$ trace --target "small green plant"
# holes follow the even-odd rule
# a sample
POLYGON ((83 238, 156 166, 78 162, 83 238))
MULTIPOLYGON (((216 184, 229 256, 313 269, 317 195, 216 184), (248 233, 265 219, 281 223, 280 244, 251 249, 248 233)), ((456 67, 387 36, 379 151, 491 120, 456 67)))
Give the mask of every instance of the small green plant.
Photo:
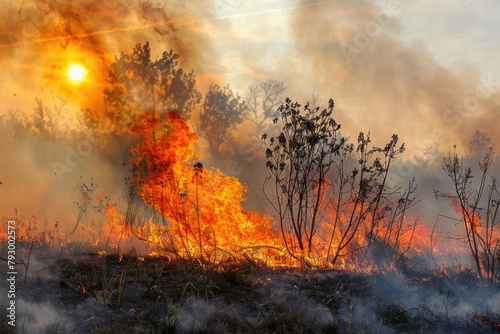
POLYGON ((155 269, 156 279, 157 282, 160 281, 163 276, 163 270, 164 270, 163 266, 159 265, 155 265, 155 269))
POLYGON ((126 265, 125 269, 118 279, 118 289, 117 306, 118 310, 120 308, 120 304, 123 291, 125 283, 128 270, 130 261, 130 258, 129 258, 126 265))
POLYGON ((247 282, 247 277, 248 275, 242 270, 240 271, 238 271, 235 276, 235 282, 239 284, 245 284, 246 280, 247 282))
POLYGON ((148 289, 151 289, 153 286, 158 284, 164 276, 164 269, 162 265, 160 264, 155 264, 154 267, 154 276, 151 270, 145 270, 144 273, 144 283, 148 289))
POLYGON ((119 310, 122 295, 125 283, 126 276, 126 272, 125 272, 121 274, 118 280, 118 290, 117 303, 117 307, 119 310))
POLYGON ((96 303, 100 305, 111 305, 111 299, 115 293, 117 289, 113 289, 113 283, 114 279, 112 277, 108 277, 107 264, 107 259, 105 254, 103 257, 102 278, 101 283, 101 289, 94 292, 93 298, 96 303))
POLYGON ((169 302, 167 306, 167 311, 165 315, 163 316, 161 321, 164 326, 166 327, 167 331, 174 330, 175 330, 180 320, 179 321, 178 314, 178 306, 170 302, 169 302))
POLYGON ((149 277, 151 276, 146 276, 144 280, 145 280, 145 284, 148 289, 150 289, 152 287, 153 283, 153 278, 149 277))
POLYGON ((116 291, 117 290, 113 290, 109 292, 107 289, 105 289, 101 290, 95 291, 94 296, 92 296, 92 297, 97 304, 102 305, 111 305, 111 299, 114 294, 116 291))
POLYGON ((233 279, 234 283, 241 285, 245 285, 251 287, 252 287, 258 284, 259 278, 255 269, 251 267, 247 266, 248 267, 239 268, 235 270, 234 271, 234 277, 233 279))

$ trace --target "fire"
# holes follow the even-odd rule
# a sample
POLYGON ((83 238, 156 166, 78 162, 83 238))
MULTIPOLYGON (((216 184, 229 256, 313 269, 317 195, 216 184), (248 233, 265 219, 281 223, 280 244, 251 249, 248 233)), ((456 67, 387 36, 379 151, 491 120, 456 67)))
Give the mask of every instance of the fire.
POLYGON ((482 228, 481 219, 477 210, 472 210, 472 208, 468 208, 467 210, 463 210, 460 202, 458 198, 453 198, 451 202, 453 208, 458 216, 465 220, 466 227, 468 231, 473 231, 478 234, 482 234, 482 228))
MULTIPOLYGON (((324 210, 312 241, 313 249, 300 251, 291 232, 281 231, 270 217, 254 211, 248 211, 241 207, 246 198, 247 189, 237 178, 225 175, 217 168, 205 168, 195 155, 195 145, 198 138, 179 114, 171 112, 162 120, 150 114, 142 115, 131 128, 143 141, 131 150, 135 157, 132 161, 134 187, 145 203, 156 211, 148 220, 133 227, 119 211, 116 205, 107 203, 103 206, 106 216, 101 222, 78 225, 78 233, 89 238, 92 245, 103 254, 124 251, 125 246, 139 251, 140 255, 164 256, 170 259, 190 259, 213 263, 219 263, 229 260, 248 260, 262 263, 270 267, 285 267, 296 266, 306 263, 311 266, 373 269, 380 265, 380 258, 399 262, 405 254, 419 256, 425 253, 439 256, 451 251, 459 253, 464 251, 463 247, 452 245, 450 241, 436 245, 437 240, 428 224, 419 224, 416 218, 409 219, 404 212, 398 211, 397 203, 392 206, 382 205, 377 209, 369 210, 350 198, 323 198, 319 204, 324 210), (354 228, 348 224, 354 220, 360 223, 354 228), (445 248, 449 244, 453 249, 445 248)), ((45 232, 37 230, 38 222, 27 219, 18 219, 18 240, 35 241, 40 244, 60 243, 61 247, 80 237, 55 225, 51 228, 44 228, 45 232)), ((95 199, 90 195, 80 200, 88 205, 95 199)), ((0 228, 0 239, 6 239, 6 232, 0 228)), ((101 203, 105 193, 94 197, 101 203)), ((330 185, 328 180, 321 184, 326 190, 330 185)), ((476 223, 475 229, 480 227, 479 216, 476 223)))
POLYGON ((96 245, 101 243, 105 245, 107 249, 119 250, 121 242, 128 239, 130 236, 130 231, 126 227, 124 223, 124 219, 123 215, 117 213, 115 205, 108 204, 105 209, 107 213, 106 223, 103 228, 101 235, 103 238, 103 240, 96 240, 96 245))
MULTIPOLYGON (((176 113, 170 112, 164 121, 144 114, 131 128, 142 137, 142 143, 132 150, 136 157, 132 164, 136 174, 136 183, 146 204, 156 209, 165 218, 162 224, 151 219, 135 230, 137 234, 162 250, 162 254, 183 258, 192 258, 215 262, 223 261, 229 258, 255 258, 271 266, 289 266, 305 262, 314 266, 331 266, 334 254, 338 254, 336 265, 344 266, 370 265, 366 259, 376 254, 393 258, 410 250, 418 255, 425 251, 431 251, 430 232, 414 219, 409 219, 396 208, 382 207, 374 213, 357 204, 351 199, 346 199, 338 206, 338 199, 323 199, 320 204, 325 207, 323 221, 313 239, 313 249, 301 253, 293 242, 292 232, 280 234, 275 231, 271 218, 255 212, 243 210, 241 204, 245 199, 246 187, 234 177, 224 175, 217 168, 207 169, 194 157, 194 147, 198 137, 192 132, 184 119, 176 113), (359 227, 352 229, 347 223, 354 218, 359 220, 359 227), (345 248, 346 238, 355 240, 345 248), (286 248, 296 255, 290 257, 286 248), (369 237, 369 230, 374 234, 369 237)), ((323 186, 328 188, 329 182, 324 182, 323 186)))
POLYGON ((166 219, 164 226, 157 226, 150 221, 147 228, 151 234, 148 238, 152 243, 163 246, 163 249, 172 255, 184 258, 196 258, 216 262, 231 258, 241 258, 251 253, 253 258, 268 262, 271 258, 271 253, 282 253, 282 246, 278 236, 274 233, 271 219, 255 212, 244 210, 241 204, 245 199, 246 188, 234 177, 224 175, 217 168, 207 169, 194 159, 194 147, 197 137, 191 130, 183 118, 176 113, 170 112, 164 122, 153 117, 143 116, 131 129, 142 136, 142 143, 132 151, 137 155, 133 162, 133 166, 137 173, 136 183, 140 186, 140 194, 146 203, 161 213, 166 219))

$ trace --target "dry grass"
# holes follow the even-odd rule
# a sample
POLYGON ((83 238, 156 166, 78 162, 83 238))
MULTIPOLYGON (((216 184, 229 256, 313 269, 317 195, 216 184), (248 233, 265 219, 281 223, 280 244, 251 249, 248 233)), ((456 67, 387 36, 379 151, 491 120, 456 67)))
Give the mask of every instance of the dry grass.
MULTIPOLYGON (((455 332, 488 333, 500 333, 500 313, 479 303, 500 291, 500 286, 482 286, 474 278, 459 272, 440 276, 430 272, 357 272, 325 270, 312 270, 305 274, 296 269, 279 270, 257 266, 248 262, 229 262, 219 266, 211 266, 203 281, 209 292, 205 298, 200 298, 186 276, 186 270, 201 271, 193 269, 194 264, 157 257, 139 257, 135 255, 110 255, 86 254, 73 259, 63 260, 51 268, 52 277, 37 276, 35 268, 30 269, 26 285, 20 279, 18 298, 34 304, 49 307, 65 321, 45 325, 39 333, 203 333, 208 332, 231 333, 383 333, 388 331, 414 333, 451 333, 455 332), (463 317, 457 317, 452 311, 463 305, 478 305, 463 317), (442 302, 438 309, 431 307, 436 299, 442 302), (411 298, 422 304, 411 308, 411 298)), ((18 324, 31 324, 19 309, 18 324)), ((14 333, 11 328, 2 323, 0 333, 14 333)), ((23 333, 35 332, 31 326, 24 331, 17 331, 23 333)), ((6 318, 3 306, 0 316, 6 318)))

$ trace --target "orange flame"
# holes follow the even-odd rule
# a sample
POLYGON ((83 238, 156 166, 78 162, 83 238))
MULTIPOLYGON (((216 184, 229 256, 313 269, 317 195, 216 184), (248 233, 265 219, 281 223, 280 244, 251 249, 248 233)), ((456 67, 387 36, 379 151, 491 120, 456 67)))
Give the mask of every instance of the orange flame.
POLYGON ((133 131, 141 135, 143 140, 133 151, 137 157, 132 161, 138 177, 136 181, 140 186, 140 194, 146 203, 160 212, 167 220, 165 227, 153 227, 153 223, 149 221, 149 228, 152 233, 149 239, 152 243, 163 245, 164 250, 184 258, 199 258, 217 262, 228 258, 244 256, 250 252, 255 259, 255 249, 259 248, 258 259, 268 262, 270 254, 282 251, 281 243, 273 231, 270 218, 251 211, 247 213, 240 204, 245 200, 246 187, 234 177, 225 176, 217 168, 205 169, 201 163, 192 164, 194 145, 197 137, 189 128, 186 122, 179 114, 170 112, 164 122, 153 118, 144 116, 132 127, 133 131))
MULTIPOLYGON (((447 252, 444 247, 436 248, 431 238, 432 232, 429 226, 409 219, 402 213, 398 215, 393 212, 394 208, 382 205, 376 209, 368 210, 351 198, 327 198, 331 182, 326 180, 320 184, 325 188, 319 206, 323 209, 311 243, 314 248, 303 253, 297 250, 292 233, 274 231, 272 218, 256 212, 245 210, 242 205, 248 189, 234 177, 226 176, 217 168, 207 169, 194 159, 195 145, 198 138, 179 114, 171 112, 162 120, 150 115, 142 115, 130 129, 141 136, 142 142, 131 150, 135 156, 132 162, 135 186, 146 204, 155 209, 156 213, 144 225, 131 227, 115 205, 107 204, 105 210, 107 215, 103 225, 98 228, 94 225, 81 224, 79 230, 90 237, 94 245, 103 252, 122 251, 126 242, 129 246, 135 235, 149 243, 149 254, 219 263, 231 259, 259 261, 271 267, 296 266, 304 261, 313 266, 332 266, 332 258, 335 251, 339 254, 336 266, 347 267, 364 266, 370 269, 376 266, 366 250, 373 239, 377 242, 375 251, 392 252, 397 255, 410 251, 417 256, 427 251, 438 255, 447 252), (348 246, 339 248, 347 231, 353 240, 348 246), (359 220, 359 225, 351 231, 348 223, 354 218, 359 220), (296 257, 289 255, 287 246, 296 257)), ((67 235, 56 226, 40 230, 37 223, 28 219, 19 219, 17 229, 19 240, 37 241, 41 243, 68 242, 67 235)), ((0 240, 8 239, 3 225, 0 229, 0 240)), ((480 228, 480 217, 474 217, 474 228, 480 228)), ((105 194, 100 194, 95 197, 100 201, 105 198, 105 194)), ((81 202, 89 203, 93 199, 86 197, 81 202)))
POLYGON ((110 248, 116 251, 120 250, 120 244, 125 241, 130 237, 130 231, 126 228, 126 224, 124 224, 124 219, 123 215, 117 213, 115 205, 108 204, 105 208, 107 215, 106 223, 103 227, 102 240, 98 239, 95 244, 105 243, 106 248, 110 248))
POLYGON ((472 208, 468 208, 464 211, 458 198, 452 198, 452 206, 455 211, 457 215, 463 219, 466 225, 467 231, 474 231, 474 233, 480 234, 482 233, 481 229, 482 225, 481 223, 481 219, 477 210, 473 210, 472 208))

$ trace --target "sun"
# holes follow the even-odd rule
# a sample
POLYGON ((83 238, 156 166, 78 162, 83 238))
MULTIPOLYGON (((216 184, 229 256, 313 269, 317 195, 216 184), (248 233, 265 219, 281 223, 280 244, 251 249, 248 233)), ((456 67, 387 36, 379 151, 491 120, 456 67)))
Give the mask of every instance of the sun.
POLYGON ((79 64, 73 64, 71 65, 70 65, 67 71, 67 75, 70 80, 75 83, 78 83, 84 80, 86 75, 87 70, 86 69, 83 65, 79 64))

